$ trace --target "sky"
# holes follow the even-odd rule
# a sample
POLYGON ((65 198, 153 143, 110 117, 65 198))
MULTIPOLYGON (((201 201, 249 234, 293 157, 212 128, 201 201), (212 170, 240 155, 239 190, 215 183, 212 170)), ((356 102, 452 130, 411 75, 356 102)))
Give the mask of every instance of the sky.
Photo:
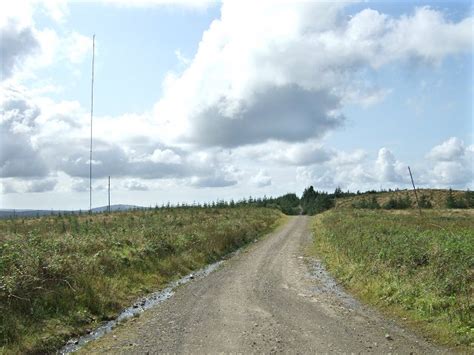
POLYGON ((474 141, 472 112, 473 12, 471 1, 423 2, 222 1, 216 2, 157 0, 51 1, 21 0, 0 2, 1 65, 0 96, 0 208, 30 209, 89 209, 89 165, 92 161, 93 207, 107 205, 107 178, 111 176, 111 202, 148 206, 159 204, 280 195, 291 191, 300 195, 305 187, 312 185, 317 190, 333 191, 337 186, 349 191, 411 187, 407 166, 411 167, 418 188, 474 189, 474 141), (92 37, 95 33, 93 159, 89 160, 92 50, 92 37))

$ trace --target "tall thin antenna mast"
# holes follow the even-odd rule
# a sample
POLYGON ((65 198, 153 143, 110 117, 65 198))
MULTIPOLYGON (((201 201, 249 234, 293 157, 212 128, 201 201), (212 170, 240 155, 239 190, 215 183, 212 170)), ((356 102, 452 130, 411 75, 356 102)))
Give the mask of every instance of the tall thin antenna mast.
POLYGON ((93 119, 94 87, 94 71, 95 49, 95 33, 93 36, 93 46, 92 65, 91 88, 91 100, 90 123, 90 158, 89 162, 90 162, 89 166, 90 187, 90 200, 89 211, 91 214, 92 210, 92 146, 93 140, 92 142, 93 124, 93 119))
POLYGON ((110 175, 108 178, 108 211, 110 214, 111 210, 110 194, 110 175))

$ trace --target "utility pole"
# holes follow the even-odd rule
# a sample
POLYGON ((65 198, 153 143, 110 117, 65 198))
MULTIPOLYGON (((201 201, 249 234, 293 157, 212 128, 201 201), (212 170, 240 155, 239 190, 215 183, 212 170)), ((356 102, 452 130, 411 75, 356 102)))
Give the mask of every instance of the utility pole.
POLYGON ((90 153, 89 166, 90 194, 89 198, 90 196, 89 212, 92 213, 92 161, 93 155, 92 157, 93 129, 93 114, 94 92, 94 71, 95 49, 95 35, 94 33, 93 38, 92 64, 91 87, 91 98, 90 121, 90 153))
POLYGON ((108 178, 108 211, 110 214, 111 210, 110 195, 110 175, 108 178))
POLYGON ((410 176, 411 180, 414 191, 417 204, 419 211, 421 217, 422 213, 418 198, 416 189, 413 178, 411 170, 409 166, 408 165, 408 169, 410 176))

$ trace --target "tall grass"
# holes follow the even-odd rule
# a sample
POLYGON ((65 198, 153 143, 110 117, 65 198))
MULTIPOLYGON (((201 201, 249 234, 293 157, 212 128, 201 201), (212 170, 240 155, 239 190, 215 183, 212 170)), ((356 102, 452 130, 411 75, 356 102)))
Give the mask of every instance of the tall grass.
POLYGON ((462 345, 469 345, 474 341, 473 332, 474 241, 474 211, 424 211, 422 218, 414 211, 390 212, 389 211, 333 210, 315 217, 314 231, 316 252, 324 259, 330 271, 350 289, 354 291, 365 300, 414 320, 417 325, 444 343, 462 345))
POLYGON ((272 209, 247 207, 221 209, 215 208, 162 209, 95 215, 32 218, 0 220, 0 352, 52 352, 69 337, 113 316, 133 299, 138 296, 158 288, 169 281, 215 260, 269 231, 281 217, 281 213, 272 209))

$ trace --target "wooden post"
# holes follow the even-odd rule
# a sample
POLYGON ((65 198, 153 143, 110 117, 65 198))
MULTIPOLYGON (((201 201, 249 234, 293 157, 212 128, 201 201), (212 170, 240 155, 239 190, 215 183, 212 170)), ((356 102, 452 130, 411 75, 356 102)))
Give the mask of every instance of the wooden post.
POLYGON ((411 170, 409 166, 408 165, 408 169, 410 176, 411 180, 414 191, 417 204, 419 211, 421 217, 422 214, 421 207, 420 207, 418 198, 416 189, 413 178, 411 170))

